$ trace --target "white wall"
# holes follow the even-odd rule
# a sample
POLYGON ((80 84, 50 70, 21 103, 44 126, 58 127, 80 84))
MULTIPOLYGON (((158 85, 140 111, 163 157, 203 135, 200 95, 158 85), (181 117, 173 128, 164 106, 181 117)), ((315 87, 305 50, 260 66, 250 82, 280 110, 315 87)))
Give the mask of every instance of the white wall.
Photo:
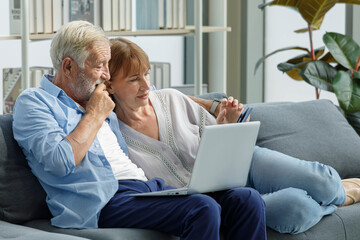
MULTIPOLYGON (((171 66, 171 77, 172 85, 182 85, 184 77, 184 38, 180 36, 161 36, 151 37, 148 36, 144 37, 129 37, 129 39, 133 41, 145 50, 149 56, 150 61, 165 62, 170 62, 171 66)), ((21 40, 4 40, 0 42, 0 103, 0 113, 3 113, 3 86, 2 82, 3 78, 2 74, 3 68, 17 67, 21 67, 21 40)), ((34 41, 30 43, 29 54, 29 66, 52 66, 49 52, 50 44, 50 40, 45 40, 41 41, 34 41)), ((1 0, 0 7, 0 32, 0 36, 9 36, 9 0, 1 0)))
MULTIPOLYGON (((265 19, 265 54, 267 54, 281 48, 293 46, 298 46, 310 48, 308 33, 304 33, 298 34, 293 31, 307 27, 307 23, 302 18, 299 13, 289 8, 277 6, 271 6, 266 8, 265 19)), ((264 91, 265 95, 265 102, 284 101, 302 101, 315 99, 315 88, 303 81, 296 81, 281 72, 277 68, 277 64, 286 61, 291 58, 304 53, 303 51, 294 51, 280 52, 268 58, 265 62, 265 87, 264 91)), ((313 32, 313 40, 315 48, 323 46, 322 37, 325 32, 332 32, 345 33, 345 4, 337 4, 326 15, 320 30, 313 32)), ((332 93, 321 90, 320 98, 330 99, 337 104, 336 96, 332 93)))

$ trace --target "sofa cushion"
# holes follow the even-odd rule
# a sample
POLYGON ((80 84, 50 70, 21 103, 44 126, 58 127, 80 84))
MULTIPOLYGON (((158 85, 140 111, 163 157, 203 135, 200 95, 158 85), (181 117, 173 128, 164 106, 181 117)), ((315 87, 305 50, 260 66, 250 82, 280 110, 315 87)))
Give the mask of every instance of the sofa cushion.
POLYGON ((6 115, 0 115, 0 196, 0 220, 3 220, 14 223, 20 223, 34 219, 41 218, 49 218, 50 214, 45 201, 46 196, 44 191, 36 178, 32 173, 29 167, 21 149, 13 138, 12 125, 12 115, 8 114, 6 115))
POLYGON ((339 173, 342 178, 356 177, 360 177, 360 137, 350 125, 342 114, 334 104, 328 100, 313 100, 313 101, 290 103, 276 103, 250 104, 254 109, 251 115, 251 121, 257 120, 261 121, 261 125, 257 142, 257 145, 271 149, 302 159, 312 161, 317 161, 334 167, 339 173))

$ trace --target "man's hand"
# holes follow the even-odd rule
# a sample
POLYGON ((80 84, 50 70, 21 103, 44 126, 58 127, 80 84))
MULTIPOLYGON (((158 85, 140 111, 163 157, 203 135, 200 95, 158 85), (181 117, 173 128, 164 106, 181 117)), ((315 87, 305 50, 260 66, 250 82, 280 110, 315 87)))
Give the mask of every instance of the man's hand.
POLYGON ((227 99, 222 99, 220 104, 220 110, 219 114, 216 119, 217 124, 234 123, 236 123, 240 115, 243 110, 244 109, 242 104, 241 103, 239 104, 237 99, 232 98, 234 97, 230 97, 227 99))
POLYGON ((93 116, 97 116, 97 118, 103 122, 106 118, 106 117, 110 115, 115 106, 115 103, 114 103, 109 95, 108 91, 106 89, 106 85, 103 83, 99 83, 101 84, 98 84, 86 105, 86 113, 92 114, 93 116))
POLYGON ((104 121, 114 108, 115 104, 110 97, 108 92, 106 91, 106 87, 104 83, 100 83, 96 88, 90 98, 86 105, 86 112, 82 119, 72 133, 65 138, 70 142, 73 152, 76 166, 81 163, 85 155, 88 151, 104 121))

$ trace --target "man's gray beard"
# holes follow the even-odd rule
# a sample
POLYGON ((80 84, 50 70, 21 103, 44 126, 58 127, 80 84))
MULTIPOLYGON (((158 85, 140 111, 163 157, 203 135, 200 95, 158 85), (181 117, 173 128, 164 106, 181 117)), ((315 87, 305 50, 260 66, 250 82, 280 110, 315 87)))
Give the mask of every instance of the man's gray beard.
POLYGON ((81 69, 80 69, 76 80, 77 82, 75 86, 73 86, 77 96, 78 96, 79 100, 84 101, 88 101, 90 98, 95 89, 96 85, 95 83, 91 83, 86 77, 84 71, 81 69))
POLYGON ((106 81, 100 78, 96 81, 95 86, 96 86, 101 83, 104 83, 106 81))

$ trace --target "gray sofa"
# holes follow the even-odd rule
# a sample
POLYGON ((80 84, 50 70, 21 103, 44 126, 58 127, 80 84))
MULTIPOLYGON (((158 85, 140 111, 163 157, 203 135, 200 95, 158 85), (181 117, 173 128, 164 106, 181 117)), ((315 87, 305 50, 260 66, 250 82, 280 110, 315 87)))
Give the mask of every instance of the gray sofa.
MULTIPOLYGON (((252 120, 258 120, 262 122, 257 144, 266 147, 286 153, 299 158, 326 163, 337 169, 342 178, 355 177, 360 177, 360 138, 347 122, 336 106, 327 100, 317 100, 299 103, 269 103, 253 104, 252 120)), ((13 138, 12 131, 12 115, 0 115, 0 239, 97 239, 101 240, 126 239, 178 239, 178 238, 154 231, 141 229, 61 229, 50 226, 50 214, 45 202, 45 194, 37 180, 32 174, 29 168, 21 150, 13 138)), ((287 239, 292 240, 351 240, 360 239, 360 203, 338 209, 336 213, 322 219, 317 225, 305 232, 297 235, 280 234, 268 228, 268 239, 273 240, 287 239)))

